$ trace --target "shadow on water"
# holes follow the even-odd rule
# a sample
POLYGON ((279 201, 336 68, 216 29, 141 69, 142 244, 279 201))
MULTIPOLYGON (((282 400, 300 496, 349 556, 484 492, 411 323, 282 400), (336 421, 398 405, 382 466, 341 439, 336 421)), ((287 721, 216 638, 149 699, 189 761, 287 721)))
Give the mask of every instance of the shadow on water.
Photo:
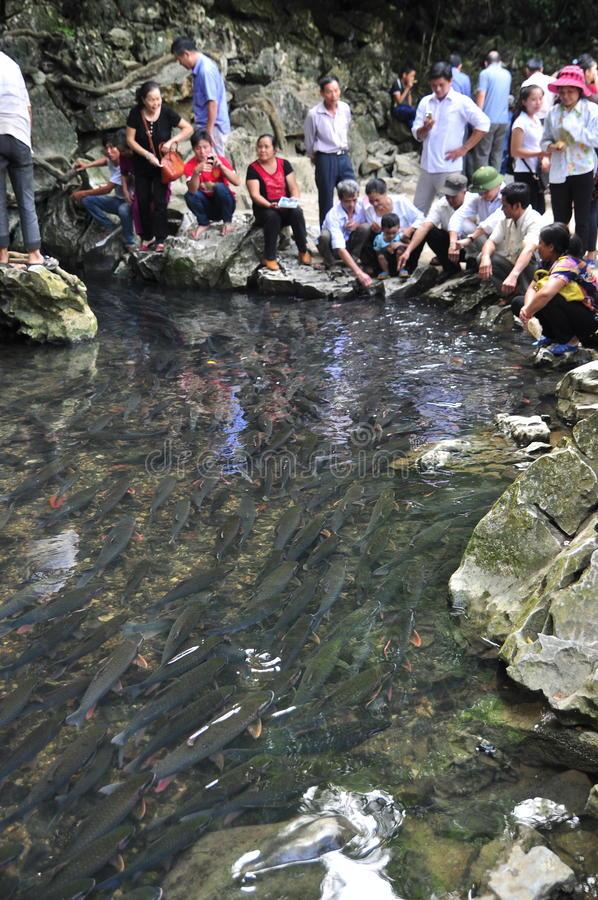
MULTIPOLYGON (((476 851, 504 828, 504 814, 529 791, 530 771, 517 759, 497 761, 477 751, 466 712, 481 699, 515 695, 494 660, 477 660, 465 647, 447 607, 447 585, 474 526, 514 477, 519 457, 491 427, 497 411, 544 411, 552 380, 527 368, 525 346, 509 336, 475 334, 422 306, 269 302, 242 295, 186 295, 92 284, 88 292, 101 325, 97 342, 74 348, 2 347, 1 482, 3 529, 1 620, 7 624, 1 661, 7 699, 25 676, 34 676, 35 691, 4 730, 2 765, 53 708, 71 713, 102 660, 138 631, 145 636, 142 652, 152 672, 177 651, 199 646, 214 671, 134 732, 121 750, 123 764, 155 767, 190 734, 237 703, 242 712, 264 691, 269 707, 248 720, 253 737, 243 728, 176 773, 175 784, 147 797, 148 815, 124 852, 126 866, 139 865, 147 882, 161 883, 158 861, 143 862, 150 838, 173 835, 173 855, 210 829, 254 823, 256 828, 294 819, 306 791, 330 784, 346 799, 378 790, 406 808, 405 825, 388 832, 376 863, 382 896, 430 897, 436 891, 467 892, 476 851), (60 634, 56 618, 36 618, 39 609, 88 583, 96 592, 62 614, 82 617, 60 634), (466 441, 445 466, 417 467, 416 457, 436 440, 466 441), (191 811, 211 809, 212 820, 186 837, 170 831, 187 802, 191 811), (28 668, 18 660, 38 641, 46 642, 28 668), (214 580, 176 587, 219 564, 214 580), (21 633, 18 618, 33 612, 32 629, 21 633)), ((27 883, 62 857, 84 823, 94 820, 101 796, 83 792, 86 759, 22 821, 18 816, 6 835, 25 842, 28 850, 9 877, 27 883), (52 795, 76 791, 63 815, 52 795)), ((93 721, 105 724, 110 737, 129 726, 140 709, 192 674, 156 678, 160 693, 139 686, 148 671, 124 666, 124 693, 103 693, 93 721)), ((34 769, 19 768, 3 786, 3 809, 17 810, 44 771, 63 756, 78 734, 65 724, 34 753, 34 769)), ((106 741, 98 752, 98 786, 123 779, 106 741)), ((341 897, 345 866, 329 867, 324 896, 341 897)), ((289 898, 303 892, 301 867, 290 867, 283 877, 289 898)), ((226 896, 242 896, 222 861, 226 896)), ((99 884, 111 876, 102 861, 92 873, 99 884)), ((267 878, 254 884, 256 896, 265 896, 267 878)))

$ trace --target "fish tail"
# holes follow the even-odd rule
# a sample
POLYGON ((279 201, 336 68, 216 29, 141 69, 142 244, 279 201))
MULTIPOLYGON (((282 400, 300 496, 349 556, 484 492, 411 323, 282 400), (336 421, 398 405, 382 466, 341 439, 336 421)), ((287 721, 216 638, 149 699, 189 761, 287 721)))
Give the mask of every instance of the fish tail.
POLYGON ((65 724, 74 725, 78 728, 84 723, 87 711, 80 707, 80 708, 67 716, 65 720, 65 724))
POLYGON ((127 738, 126 729, 117 734, 111 739, 111 743, 120 747, 124 746, 127 742, 127 738))

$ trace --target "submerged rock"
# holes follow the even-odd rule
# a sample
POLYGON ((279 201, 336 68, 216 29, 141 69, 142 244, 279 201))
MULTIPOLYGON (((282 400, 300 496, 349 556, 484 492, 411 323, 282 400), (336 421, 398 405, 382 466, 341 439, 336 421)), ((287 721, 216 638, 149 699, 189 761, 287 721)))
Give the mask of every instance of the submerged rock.
POLYGON ((41 266, 30 269, 0 268, 0 323, 9 330, 39 342, 76 342, 92 339, 97 334, 97 319, 88 305, 86 287, 80 279, 60 269, 54 272, 41 266))
POLYGON ((560 860, 558 856, 546 847, 542 846, 533 847, 526 852, 519 844, 515 843, 505 863, 497 866, 488 879, 488 887, 492 893, 483 895, 482 900, 538 900, 545 900, 551 896, 556 889, 567 890, 575 885, 575 876, 573 870, 560 860))

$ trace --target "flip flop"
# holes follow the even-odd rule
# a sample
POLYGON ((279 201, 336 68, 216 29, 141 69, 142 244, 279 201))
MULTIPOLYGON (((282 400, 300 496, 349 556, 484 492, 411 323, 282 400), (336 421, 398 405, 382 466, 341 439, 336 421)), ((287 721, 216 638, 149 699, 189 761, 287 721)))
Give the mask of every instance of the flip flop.
POLYGON ((49 256, 43 256, 43 262, 39 263, 31 263, 27 264, 26 269, 35 271, 34 270, 42 267, 52 271, 56 270, 59 266, 59 262, 56 258, 49 256))
POLYGON ((556 344, 548 350, 555 356, 562 356, 570 353, 572 354, 578 351, 580 345, 573 345, 566 343, 561 344, 556 344))
POLYGON ((156 243, 153 247, 154 252, 159 253, 160 253, 164 252, 165 248, 165 244, 163 243, 156 243))
POLYGON ((548 346, 552 343, 552 340, 545 336, 543 336, 537 340, 532 343, 532 346, 539 347, 544 347, 548 346))

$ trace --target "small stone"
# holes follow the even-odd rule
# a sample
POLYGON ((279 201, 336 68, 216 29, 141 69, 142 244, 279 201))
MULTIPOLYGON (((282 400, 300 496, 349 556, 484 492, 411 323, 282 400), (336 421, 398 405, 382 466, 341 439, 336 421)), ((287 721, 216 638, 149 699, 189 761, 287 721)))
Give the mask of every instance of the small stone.
POLYGON ((497 416, 497 421, 499 429, 505 434, 513 438, 517 444, 522 445, 527 444, 532 441, 541 442, 548 442, 550 437, 550 429, 540 416, 536 415, 527 417, 525 416, 509 415, 502 413, 497 416))
POLYGON ((534 847, 526 853, 517 844, 512 850, 506 863, 497 867, 489 878, 488 883, 497 900, 547 900, 555 889, 568 889, 575 885, 575 875, 572 869, 561 861, 558 856, 546 847, 534 847))

